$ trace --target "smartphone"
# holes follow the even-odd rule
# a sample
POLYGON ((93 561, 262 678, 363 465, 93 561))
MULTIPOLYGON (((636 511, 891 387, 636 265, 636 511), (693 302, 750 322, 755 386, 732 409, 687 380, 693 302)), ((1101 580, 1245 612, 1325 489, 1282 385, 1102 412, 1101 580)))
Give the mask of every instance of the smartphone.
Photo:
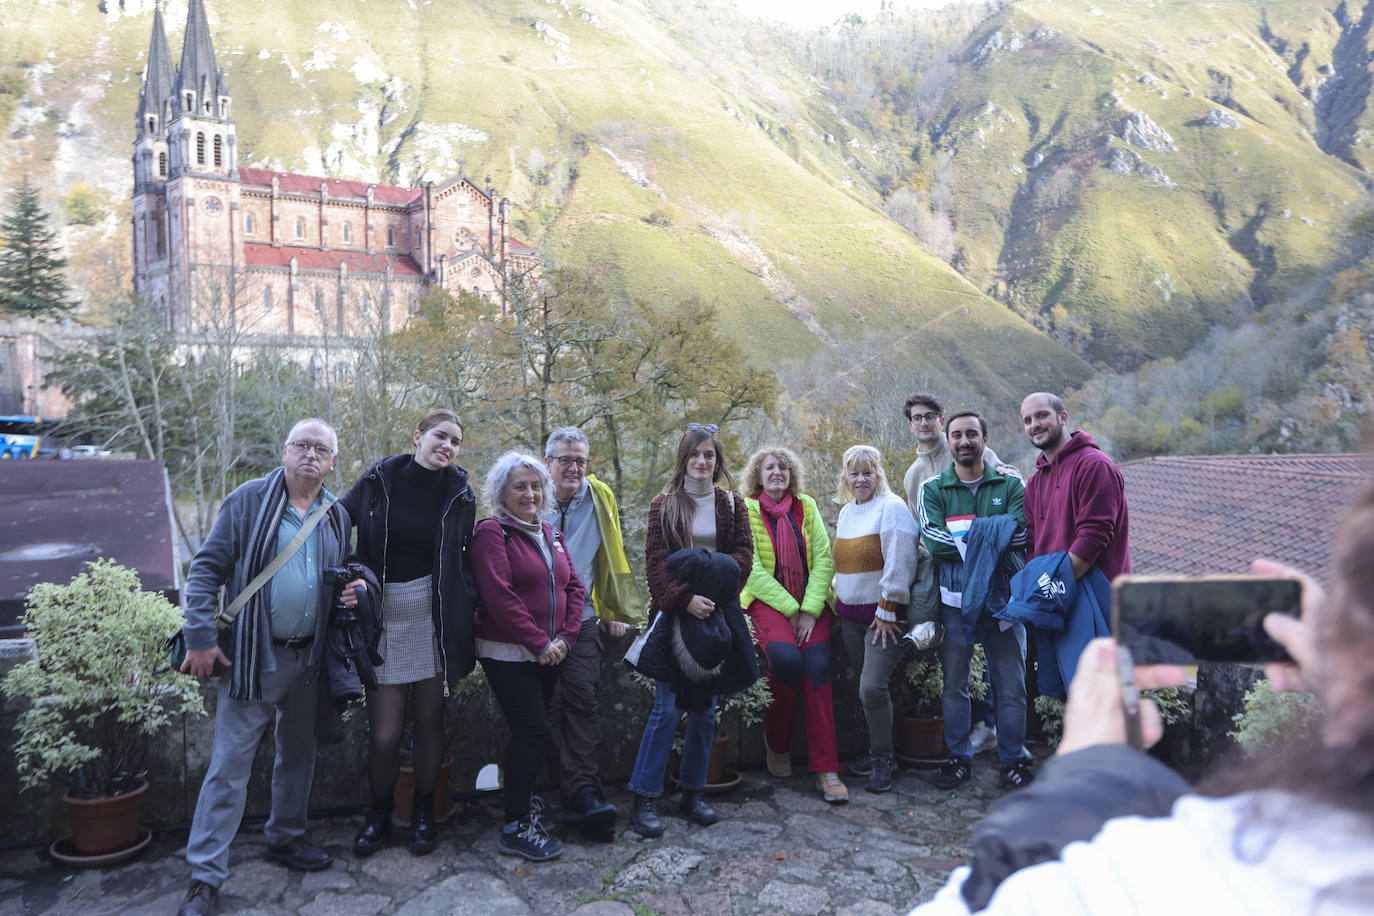
POLYGON ((1285 650, 1264 632, 1261 621, 1266 614, 1276 612, 1298 615, 1301 604, 1301 584, 1297 580, 1254 576, 1164 577, 1120 576, 1113 583, 1113 634, 1119 644, 1126 647, 1137 665, 1162 664, 1182 665, 1292 661, 1285 650))

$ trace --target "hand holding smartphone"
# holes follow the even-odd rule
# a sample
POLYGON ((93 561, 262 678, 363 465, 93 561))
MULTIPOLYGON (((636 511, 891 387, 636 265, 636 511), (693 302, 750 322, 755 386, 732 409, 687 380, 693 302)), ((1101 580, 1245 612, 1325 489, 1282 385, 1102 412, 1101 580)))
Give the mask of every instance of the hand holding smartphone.
POLYGON ((1297 579, 1261 576, 1153 577, 1120 576, 1113 584, 1113 634, 1118 643, 1128 649, 1136 665, 1167 664, 1185 665, 1290 661, 1288 653, 1264 631, 1262 620, 1273 611, 1297 616, 1302 602, 1302 585, 1297 579))

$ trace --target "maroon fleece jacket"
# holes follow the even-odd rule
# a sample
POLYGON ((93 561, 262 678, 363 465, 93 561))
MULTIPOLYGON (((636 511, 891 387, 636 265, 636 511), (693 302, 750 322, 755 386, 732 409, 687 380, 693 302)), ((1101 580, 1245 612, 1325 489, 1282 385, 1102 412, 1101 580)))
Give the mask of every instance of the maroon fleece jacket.
POLYGON ((1129 524, 1123 474, 1085 431, 1078 430, 1071 435, 1052 463, 1043 453, 1036 460, 1036 471, 1025 486, 1024 505, 1031 558, 1067 550, 1103 571, 1109 581, 1131 570, 1128 533, 1129 524))
POLYGON ((552 576, 539 549, 527 535, 516 529, 502 530, 503 526, 496 518, 487 518, 476 525, 471 547, 472 567, 479 587, 480 601, 475 616, 474 633, 477 638, 522 646, 538 657, 557 636, 561 636, 570 650, 580 630, 584 600, 584 588, 575 571, 561 534, 547 522, 542 523, 543 535, 551 549, 554 562, 552 576))

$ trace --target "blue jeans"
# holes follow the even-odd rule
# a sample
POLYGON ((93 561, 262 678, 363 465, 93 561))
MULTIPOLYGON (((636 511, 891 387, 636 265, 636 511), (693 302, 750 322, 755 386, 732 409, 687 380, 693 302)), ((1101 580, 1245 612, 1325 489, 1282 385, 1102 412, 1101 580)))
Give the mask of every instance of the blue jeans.
MULTIPOLYGON (((999 760, 1004 767, 1030 757, 1024 746, 1026 726, 1025 651, 1025 629, 1020 623, 1003 632, 999 621, 991 620, 987 625, 980 626, 974 634, 975 640, 983 644, 996 707, 997 749, 999 760)), ((945 640, 937 650, 943 673, 942 713, 944 718, 945 739, 952 757, 965 761, 971 760, 973 751, 970 739, 971 717, 969 682, 973 643, 966 635, 960 609, 942 605, 942 622, 945 628, 945 640)))
MULTIPOLYGON (((655 681, 655 701, 646 723, 632 775, 628 785, 630 790, 639 795, 656 798, 663 794, 665 773, 681 713, 676 704, 676 697, 669 682, 655 681)), ((715 696, 708 710, 700 713, 687 713, 687 722, 678 783, 684 789, 699 790, 705 787, 708 763, 715 731, 715 696)))

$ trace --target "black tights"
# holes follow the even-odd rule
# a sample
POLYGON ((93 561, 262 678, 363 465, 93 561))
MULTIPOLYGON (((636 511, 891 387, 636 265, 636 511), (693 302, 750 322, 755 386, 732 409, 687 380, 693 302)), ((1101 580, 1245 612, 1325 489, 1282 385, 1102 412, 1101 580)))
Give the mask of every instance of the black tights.
POLYGON ((443 674, 410 684, 382 685, 366 690, 366 702, 370 727, 369 760, 369 782, 373 801, 385 804, 393 795, 400 765, 401 740, 405 725, 407 700, 409 696, 412 742, 412 764, 414 768, 416 791, 423 796, 432 796, 436 789, 444 746, 443 723, 444 704, 443 674))

